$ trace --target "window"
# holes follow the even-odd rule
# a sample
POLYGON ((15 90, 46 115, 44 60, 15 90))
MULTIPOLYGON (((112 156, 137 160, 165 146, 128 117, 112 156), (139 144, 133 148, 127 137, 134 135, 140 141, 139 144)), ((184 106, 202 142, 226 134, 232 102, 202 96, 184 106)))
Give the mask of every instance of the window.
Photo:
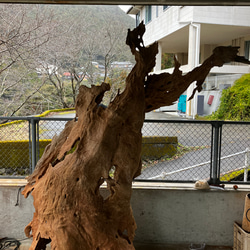
POLYGON ((250 41, 245 41, 245 57, 246 59, 250 59, 250 41))
POLYGON ((163 5, 163 10, 165 10, 170 6, 167 5, 163 5))
POLYGON ((140 23, 140 10, 136 15, 136 28, 140 23))
POLYGON ((151 16, 152 10, 152 6, 146 6, 145 11, 145 24, 146 24, 151 21, 152 15, 151 16))

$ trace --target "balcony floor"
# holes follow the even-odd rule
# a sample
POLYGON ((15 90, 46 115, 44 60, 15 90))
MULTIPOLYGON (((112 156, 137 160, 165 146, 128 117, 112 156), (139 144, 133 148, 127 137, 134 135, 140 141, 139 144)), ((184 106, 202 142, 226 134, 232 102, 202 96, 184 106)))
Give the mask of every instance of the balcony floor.
MULTIPOLYGON (((136 250, 187 250, 189 249, 189 245, 188 244, 182 245, 175 244, 167 245, 153 245, 155 246, 150 245, 138 244, 135 243, 134 245, 136 250)), ((233 248, 234 247, 224 246, 205 246, 205 250, 232 250, 233 248)))
MULTIPOLYGON (((189 250, 189 244, 167 244, 161 245, 163 244, 153 245, 137 243, 135 241, 134 245, 136 250, 189 250)), ((234 249, 232 247, 224 246, 205 246, 205 250, 230 250, 234 249)), ((19 250, 28 250, 32 242, 32 240, 31 239, 27 239, 23 241, 20 242, 22 243, 19 250)), ((49 250, 50 249, 50 245, 46 248, 49 250)))

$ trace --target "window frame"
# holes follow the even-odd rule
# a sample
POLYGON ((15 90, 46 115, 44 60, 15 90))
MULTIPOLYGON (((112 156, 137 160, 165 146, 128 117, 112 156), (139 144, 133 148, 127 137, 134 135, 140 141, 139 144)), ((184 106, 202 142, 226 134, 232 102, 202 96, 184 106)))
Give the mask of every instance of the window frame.
POLYGON ((244 49, 245 58, 249 60, 250 58, 250 40, 246 41, 245 40, 244 49))
POLYGON ((147 5, 146 7, 145 5, 145 24, 149 23, 152 19, 152 6, 151 5, 147 5))
POLYGON ((170 6, 168 5, 163 5, 163 11, 167 10, 170 6))
POLYGON ((136 27, 140 24, 141 20, 140 21, 141 12, 139 11, 136 15, 135 21, 136 23, 136 27))

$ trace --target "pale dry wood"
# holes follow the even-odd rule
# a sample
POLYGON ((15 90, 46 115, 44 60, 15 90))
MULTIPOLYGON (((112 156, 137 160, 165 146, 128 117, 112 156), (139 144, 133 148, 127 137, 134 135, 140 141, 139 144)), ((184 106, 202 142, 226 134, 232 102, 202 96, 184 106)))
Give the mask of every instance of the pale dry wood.
POLYGON ((196 79, 198 91, 203 81, 211 68, 216 65, 220 66, 224 63, 237 58, 237 48, 222 48, 218 50, 225 51, 225 56, 221 56, 221 52, 216 49, 212 56, 201 66, 184 76, 179 69, 179 64, 176 60, 176 66, 173 74, 149 75, 155 65, 155 57, 158 51, 157 42, 147 48, 144 47, 142 37, 145 31, 145 26, 141 24, 134 31, 128 31, 127 43, 135 57, 137 63, 126 79, 126 87, 123 93, 117 95, 107 108, 100 106, 104 93, 110 89, 109 85, 103 82, 101 86, 80 87, 76 103, 76 114, 77 118, 67 123, 65 128, 59 136, 55 136, 39 161, 34 172, 28 179, 28 183, 22 193, 26 198, 31 192, 34 199, 35 212, 31 223, 26 227, 25 232, 28 237, 33 237, 32 250, 46 249, 46 244, 51 241, 51 247, 55 250, 96 249, 115 250, 120 249, 124 250, 134 249, 133 240, 135 235, 136 225, 130 204, 133 179, 141 173, 141 145, 142 139, 141 130, 146 112, 164 105, 168 105, 175 101, 184 90, 196 79), (109 191, 109 196, 105 198, 100 191, 100 186, 105 182, 109 191), (109 174, 111 169, 115 169, 114 176, 109 174))

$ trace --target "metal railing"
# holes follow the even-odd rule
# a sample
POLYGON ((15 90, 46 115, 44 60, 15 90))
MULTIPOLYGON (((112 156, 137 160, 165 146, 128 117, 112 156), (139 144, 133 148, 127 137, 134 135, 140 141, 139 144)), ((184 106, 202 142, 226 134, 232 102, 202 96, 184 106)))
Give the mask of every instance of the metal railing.
MULTIPOLYGON (((205 179, 213 184, 228 183, 248 183, 249 160, 244 159, 249 156, 249 150, 245 150, 250 147, 250 122, 210 121, 184 120, 145 120, 142 130, 143 137, 148 137, 152 138, 150 147, 162 153, 160 156, 144 155, 142 157, 143 166, 141 175, 136 178, 137 181, 191 182, 194 182, 198 180, 205 179), (166 140, 175 137, 178 143, 172 143, 176 140, 166 140), (165 138, 160 143, 158 138, 165 138), (167 145, 164 144, 168 141, 172 141, 167 145)), ((19 178, 24 175, 29 175, 34 169, 37 162, 41 156, 46 145, 50 142, 54 135, 59 134, 63 129, 67 121, 72 118, 16 117, 0 117, 0 121, 7 120, 9 122, 0 126, 0 178, 19 178)))
POLYGON ((173 181, 184 182, 205 179, 214 184, 225 183, 229 182, 242 183, 244 174, 240 169, 244 164, 244 157, 235 153, 246 150, 250 144, 250 122, 213 121, 179 120, 168 120, 166 121, 146 121, 143 128, 143 132, 153 127, 159 136, 171 136, 176 135, 178 138, 178 149, 176 155, 163 161, 159 161, 153 164, 149 164, 138 179, 146 179, 168 181, 173 181), (233 158, 227 159, 224 156, 236 154, 233 158), (164 176, 164 179, 160 178, 164 176))
MULTIPOLYGON (((238 170, 244 169, 244 182, 247 182, 248 180, 248 172, 250 164, 249 159, 249 157, 250 149, 248 148, 245 149, 247 150, 233 154, 223 157, 220 158, 220 160, 226 159, 239 155, 244 154, 245 158, 245 162, 244 166, 239 168, 238 170)), ((196 168, 209 164, 211 164, 211 161, 206 161, 208 162, 205 162, 188 167, 177 170, 170 172, 163 172, 159 175, 152 177, 149 178, 149 180, 164 179, 166 176, 181 172, 183 172, 192 169, 196 168)))

